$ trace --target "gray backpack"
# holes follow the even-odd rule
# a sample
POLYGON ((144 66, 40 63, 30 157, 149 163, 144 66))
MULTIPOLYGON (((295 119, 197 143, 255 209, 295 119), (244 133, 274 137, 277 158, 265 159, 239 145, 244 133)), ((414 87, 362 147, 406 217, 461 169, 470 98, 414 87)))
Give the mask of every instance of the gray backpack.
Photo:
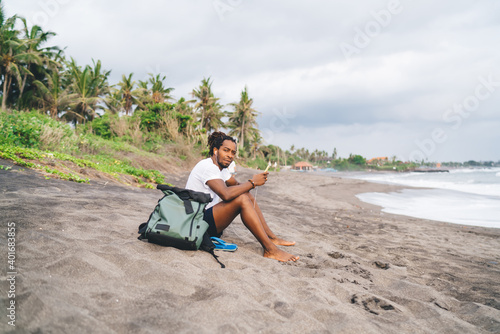
POLYGON ((223 269, 225 267, 217 258, 214 252, 215 247, 207 233, 208 223, 203 220, 205 206, 212 200, 209 194, 171 186, 167 185, 158 185, 157 189, 161 190, 164 194, 149 217, 148 221, 139 226, 139 240, 147 239, 148 242, 164 246, 173 247, 184 250, 196 250, 200 249, 211 253, 220 264, 223 269))

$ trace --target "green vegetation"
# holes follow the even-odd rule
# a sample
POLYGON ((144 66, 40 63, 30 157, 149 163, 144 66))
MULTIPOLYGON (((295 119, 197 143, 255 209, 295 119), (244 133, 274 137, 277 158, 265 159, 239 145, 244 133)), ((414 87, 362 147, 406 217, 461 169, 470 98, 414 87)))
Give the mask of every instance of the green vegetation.
POLYGON ((62 172, 56 169, 51 168, 47 166, 43 166, 38 163, 32 162, 26 160, 34 160, 39 161, 44 159, 48 156, 38 151, 40 150, 5 146, 1 144, 0 149, 0 157, 5 159, 9 159, 15 162, 17 165, 32 168, 43 170, 47 173, 52 174, 62 179, 71 181, 80 182, 80 183, 89 181, 88 179, 84 179, 77 175, 73 173, 69 172, 62 172))
POLYGON ((87 169, 109 174, 119 181, 125 181, 122 176, 131 176, 135 182, 144 186, 151 186, 151 183, 164 183, 164 176, 156 170, 149 170, 134 166, 132 160, 120 158, 124 151, 134 158, 147 158, 147 153, 125 142, 108 140, 94 134, 90 128, 82 127, 83 132, 79 134, 68 125, 52 119, 47 115, 43 115, 35 111, 6 113, 2 111, 0 115, 0 158, 11 160, 20 166, 38 169, 62 179, 80 182, 88 182, 88 178, 79 176, 74 170, 87 169))

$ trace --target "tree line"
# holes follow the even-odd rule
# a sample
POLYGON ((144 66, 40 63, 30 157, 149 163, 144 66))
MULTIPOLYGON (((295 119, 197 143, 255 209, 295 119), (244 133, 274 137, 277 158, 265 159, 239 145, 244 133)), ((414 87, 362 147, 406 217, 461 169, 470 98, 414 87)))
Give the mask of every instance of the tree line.
POLYGON ((185 134, 204 133, 226 128, 230 135, 237 137, 240 148, 250 150, 262 141, 256 120, 258 113, 253 107, 253 100, 250 96, 246 87, 241 91, 240 100, 228 105, 232 110, 226 111, 212 90, 213 81, 209 78, 203 78, 199 86, 192 90, 190 98, 183 97, 175 102, 172 96, 173 88, 167 87, 166 76, 159 74, 149 74, 149 79, 135 81, 132 73, 122 76, 122 80, 115 85, 109 83, 110 71, 104 69, 100 60, 94 61, 90 65, 81 66, 72 58, 66 56, 59 46, 46 46, 54 32, 45 31, 39 26, 28 26, 26 19, 16 15, 6 18, 4 10, 0 6, 0 79, 3 110, 25 110, 36 109, 53 117, 76 125, 85 124, 105 115, 118 115, 131 116, 135 113, 144 112, 157 113, 170 112, 180 124, 180 130, 185 134))

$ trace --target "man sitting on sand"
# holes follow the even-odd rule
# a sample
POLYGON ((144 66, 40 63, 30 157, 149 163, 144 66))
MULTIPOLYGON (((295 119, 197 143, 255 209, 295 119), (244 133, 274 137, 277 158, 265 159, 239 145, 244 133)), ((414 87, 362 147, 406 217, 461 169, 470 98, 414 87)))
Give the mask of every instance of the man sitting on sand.
POLYGON ((265 184, 270 173, 266 172, 255 175, 245 183, 239 184, 231 174, 227 168, 232 163, 236 153, 236 140, 222 132, 213 132, 208 139, 210 151, 210 157, 201 161, 195 166, 190 174, 185 188, 210 194, 213 200, 207 205, 204 215, 204 219, 209 225, 208 232, 210 236, 220 237, 224 229, 229 226, 236 216, 240 213, 243 222, 264 248, 264 256, 284 262, 291 261, 296 261, 300 258, 278 248, 277 245, 286 246, 291 246, 296 243, 278 238, 269 228, 258 205, 249 190, 265 184))

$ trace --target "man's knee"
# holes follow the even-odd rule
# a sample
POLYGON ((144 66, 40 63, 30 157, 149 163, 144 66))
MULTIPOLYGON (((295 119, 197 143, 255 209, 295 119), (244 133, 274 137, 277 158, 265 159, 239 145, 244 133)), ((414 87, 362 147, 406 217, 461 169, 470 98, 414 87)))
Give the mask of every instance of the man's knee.
POLYGON ((244 206, 247 205, 253 205, 253 202, 250 196, 249 195, 248 197, 249 193, 245 193, 240 195, 235 199, 238 202, 242 208, 244 206))
POLYGON ((254 199, 254 197, 251 192, 246 192, 245 195, 253 201, 254 199))

